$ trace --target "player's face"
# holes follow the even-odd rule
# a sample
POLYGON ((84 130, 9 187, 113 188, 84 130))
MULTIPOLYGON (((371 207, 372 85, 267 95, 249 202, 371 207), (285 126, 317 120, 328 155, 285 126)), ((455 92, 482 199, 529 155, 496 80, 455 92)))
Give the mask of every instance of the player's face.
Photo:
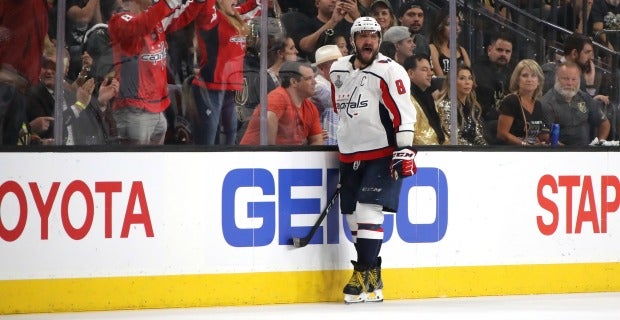
POLYGON ((496 65, 503 66, 507 65, 511 58, 512 50, 512 43, 502 39, 498 39, 495 43, 489 45, 489 47, 487 51, 488 55, 490 61, 496 64, 496 65))
POLYGON ((363 66, 367 66, 374 60, 378 53, 379 47, 379 33, 372 31, 361 31, 363 32, 356 33, 354 37, 356 52, 356 58, 363 66))

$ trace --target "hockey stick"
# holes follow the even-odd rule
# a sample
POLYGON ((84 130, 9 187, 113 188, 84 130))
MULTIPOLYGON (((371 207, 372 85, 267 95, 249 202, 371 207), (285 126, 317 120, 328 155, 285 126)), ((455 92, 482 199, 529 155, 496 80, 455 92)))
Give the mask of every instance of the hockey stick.
POLYGON ((308 234, 304 238, 294 237, 292 238, 294 247, 300 248, 306 246, 310 241, 315 234, 321 224, 333 205, 335 203, 340 191, 339 186, 329 200, 326 207, 322 212, 308 234))

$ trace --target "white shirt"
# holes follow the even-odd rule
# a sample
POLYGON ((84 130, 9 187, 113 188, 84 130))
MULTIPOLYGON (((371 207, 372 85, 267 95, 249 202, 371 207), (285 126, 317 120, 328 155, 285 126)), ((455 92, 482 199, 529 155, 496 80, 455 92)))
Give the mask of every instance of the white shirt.
POLYGON ((338 142, 341 161, 346 162, 375 159, 391 155, 395 147, 411 146, 413 139, 413 132, 416 119, 416 111, 410 98, 410 80, 407 73, 401 65, 379 53, 377 59, 370 65, 363 69, 354 69, 352 63, 355 59, 351 55, 339 59, 333 63, 330 73, 331 82, 335 91, 334 98, 337 111, 341 117, 338 132, 338 142))

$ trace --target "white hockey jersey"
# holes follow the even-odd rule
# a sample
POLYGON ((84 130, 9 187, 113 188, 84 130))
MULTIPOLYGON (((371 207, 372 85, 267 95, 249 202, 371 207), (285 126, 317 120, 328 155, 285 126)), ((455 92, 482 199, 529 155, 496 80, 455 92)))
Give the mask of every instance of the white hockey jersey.
POLYGON ((338 130, 338 143, 341 161, 347 163, 362 160, 368 160, 391 156, 396 144, 396 132, 413 132, 416 119, 416 112, 410 97, 410 80, 404 68, 396 62, 379 53, 377 59, 370 65, 363 69, 353 69, 354 56, 347 56, 339 59, 332 64, 330 75, 332 86, 332 96, 335 110, 340 116, 340 122, 338 130))

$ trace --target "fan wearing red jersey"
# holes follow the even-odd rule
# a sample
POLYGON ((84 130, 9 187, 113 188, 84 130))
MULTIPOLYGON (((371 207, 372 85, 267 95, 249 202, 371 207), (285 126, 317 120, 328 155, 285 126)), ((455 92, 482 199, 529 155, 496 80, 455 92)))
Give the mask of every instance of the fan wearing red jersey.
POLYGON ((250 0, 235 8, 236 0, 217 0, 214 6, 207 5, 196 19, 196 30, 200 60, 200 72, 193 82, 192 91, 199 114, 199 124, 196 129, 196 143, 203 145, 225 144, 232 145, 236 143, 237 119, 235 108, 235 92, 243 88, 243 64, 246 48, 246 38, 249 33, 249 27, 240 15, 256 9, 260 4, 260 0, 250 0), (224 141, 219 142, 218 137, 220 124, 224 129, 224 141))
POLYGON ((163 0, 155 2, 151 0, 123 0, 122 11, 112 16, 108 24, 114 61, 115 78, 120 82, 119 92, 114 103, 114 113, 120 142, 131 144, 163 144, 167 126, 167 122, 163 112, 170 104, 167 83, 167 50, 166 33, 177 30, 192 22, 204 4, 216 0, 163 0))

